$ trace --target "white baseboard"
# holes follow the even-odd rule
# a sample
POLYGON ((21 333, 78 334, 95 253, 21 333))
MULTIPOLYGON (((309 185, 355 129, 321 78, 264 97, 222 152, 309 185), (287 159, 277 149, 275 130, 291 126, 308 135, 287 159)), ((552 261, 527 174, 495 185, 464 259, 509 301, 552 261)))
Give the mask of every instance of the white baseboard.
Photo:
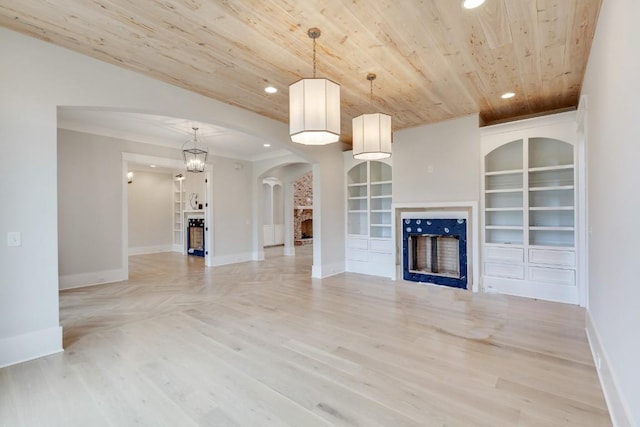
POLYGON ((174 251, 174 245, 169 244, 167 245, 160 245, 140 247, 132 247, 128 248, 128 256, 136 255, 151 254, 155 253, 170 252, 174 251))
POLYGON ((516 296, 546 300, 571 304, 579 304, 578 287, 575 285, 565 285, 537 282, 525 280, 504 278, 491 276, 482 276, 483 290, 490 293, 498 293, 516 296))
POLYGON ((172 252, 184 253, 184 246, 180 244, 176 244, 172 245, 172 252))
POLYGON ((259 250, 261 251, 257 251, 253 252, 252 259, 254 261, 261 261, 265 260, 265 254, 264 250, 259 250))
POLYGON ((128 278, 125 270, 121 269, 111 270, 83 273, 73 275, 59 276, 59 289, 68 289, 88 286, 107 283, 122 281, 128 278))
POLYGON ((0 339, 0 368, 24 362, 63 351, 62 344, 62 326, 50 328, 36 331, 21 335, 0 339))
POLYGON ((600 341, 599 335, 591 318, 591 314, 588 310, 586 313, 586 331, 588 340, 605 398, 612 422, 614 427, 637 427, 637 424, 633 422, 629 408, 627 403, 620 391, 616 377, 612 369, 606 352, 600 341))
POLYGON ((250 261, 254 260, 254 252, 245 252, 247 253, 229 254, 231 255, 215 256, 213 258, 213 266, 219 266, 232 264, 250 261))
POLYGON ((340 263, 337 263, 321 265, 312 265, 312 278, 324 278, 328 277, 345 272, 345 266, 344 262, 340 263))

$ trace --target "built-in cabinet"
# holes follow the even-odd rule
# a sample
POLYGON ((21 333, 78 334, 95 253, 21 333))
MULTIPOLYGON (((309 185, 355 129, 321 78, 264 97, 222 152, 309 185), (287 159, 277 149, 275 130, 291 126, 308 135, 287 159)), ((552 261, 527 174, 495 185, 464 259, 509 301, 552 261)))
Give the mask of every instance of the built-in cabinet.
POLYGON ((263 246, 271 246, 284 244, 284 211, 283 186, 279 179, 271 178, 265 178, 263 181, 263 201, 264 205, 263 218, 264 222, 263 227, 263 246))
POLYGON ((353 159, 351 151, 345 153, 346 219, 346 271, 390 277, 394 276, 394 268, 392 232, 392 168, 391 161, 386 159, 381 161, 358 161, 353 159))
POLYGON ((576 123, 574 113, 565 114, 488 127, 482 129, 483 180, 483 288, 488 291, 573 303, 579 303, 576 235, 578 222, 577 209, 577 178, 576 123))
POLYGON ((183 179, 176 178, 173 182, 173 241, 174 251, 182 252, 183 251, 185 232, 186 228, 184 220, 183 211, 185 210, 186 194, 183 185, 183 179))
MULTIPOLYGON (((189 196, 187 196, 187 185, 185 185, 186 178, 179 177, 173 180, 173 251, 185 254, 189 254, 189 239, 187 235, 189 231, 189 219, 195 219, 204 220, 205 214, 205 209, 198 209, 191 204, 195 202, 194 192, 191 194, 193 200, 189 202, 189 196)), ((205 184, 204 180, 202 183, 205 184)))

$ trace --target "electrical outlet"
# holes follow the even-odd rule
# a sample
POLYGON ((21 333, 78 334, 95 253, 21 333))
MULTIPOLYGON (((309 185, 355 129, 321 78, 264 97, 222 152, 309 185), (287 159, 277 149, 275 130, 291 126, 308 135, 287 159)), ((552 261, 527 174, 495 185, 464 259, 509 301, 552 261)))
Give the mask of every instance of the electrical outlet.
POLYGON ((21 246, 21 233, 19 232, 8 232, 7 235, 7 246, 10 247, 17 247, 21 246))
POLYGON ((431 174, 432 173, 434 172, 434 168, 433 165, 428 165, 427 168, 427 173, 431 174))

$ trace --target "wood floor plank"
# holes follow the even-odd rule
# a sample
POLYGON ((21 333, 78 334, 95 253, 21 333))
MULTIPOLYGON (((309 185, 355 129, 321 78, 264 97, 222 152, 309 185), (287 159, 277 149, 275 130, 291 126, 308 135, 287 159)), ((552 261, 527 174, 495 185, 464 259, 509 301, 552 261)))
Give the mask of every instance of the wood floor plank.
POLYGON ((130 425, 269 426, 607 426, 611 425, 585 335, 584 312, 580 307, 501 295, 483 294, 355 274, 341 274, 320 280, 311 278, 311 246, 297 248, 295 257, 281 255, 281 248, 268 248, 266 260, 206 269, 201 259, 173 253, 131 256, 129 281, 61 291, 60 303, 65 352, 0 370, 0 426, 126 426, 130 425))

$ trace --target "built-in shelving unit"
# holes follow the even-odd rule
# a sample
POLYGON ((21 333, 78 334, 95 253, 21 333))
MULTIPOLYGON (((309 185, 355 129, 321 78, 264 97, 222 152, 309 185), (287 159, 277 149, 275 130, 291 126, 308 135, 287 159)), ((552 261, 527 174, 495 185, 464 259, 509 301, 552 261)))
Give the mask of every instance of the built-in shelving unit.
POLYGON ((357 161, 353 159, 351 152, 345 152, 345 161, 346 191, 347 198, 346 205, 347 243, 346 247, 347 271, 393 277, 394 263, 392 253, 392 169, 390 161, 357 161))
POLYGON ((173 240, 174 250, 182 252, 184 241, 185 226, 183 214, 185 207, 186 195, 183 186, 183 180, 175 178, 173 182, 173 240))
POLYGON ((515 123, 484 128, 482 137, 483 165, 483 280, 485 289, 512 294, 575 303, 578 299, 576 276, 576 175, 575 125, 572 121, 572 116, 565 113, 560 119, 551 117, 523 121, 521 128, 515 123))

